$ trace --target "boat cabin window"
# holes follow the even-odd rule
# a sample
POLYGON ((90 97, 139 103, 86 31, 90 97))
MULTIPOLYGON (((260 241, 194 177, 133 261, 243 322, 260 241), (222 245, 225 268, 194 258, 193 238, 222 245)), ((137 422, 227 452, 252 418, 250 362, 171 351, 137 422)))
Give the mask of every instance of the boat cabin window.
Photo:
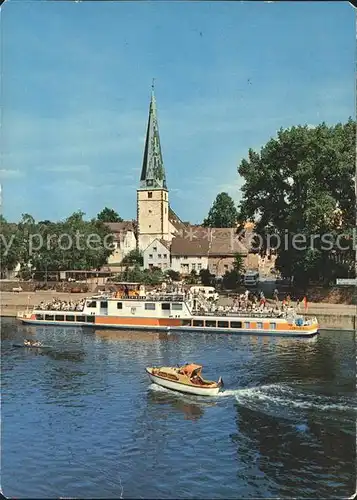
POLYGON ((232 320, 230 324, 231 328, 242 328, 242 322, 233 321, 232 320))
POLYGON ((88 323, 94 323, 95 319, 95 316, 87 316, 86 320, 87 320, 88 323))
POLYGON ((257 328, 259 329, 263 329, 263 323, 262 322, 258 322, 257 324, 257 328))
POLYGON ((64 321, 64 315, 55 315, 55 320, 58 321, 64 321))
POLYGON ((92 308, 96 308, 97 303, 95 302, 97 301, 88 301, 86 304, 87 307, 92 308))
POLYGON ((245 322, 244 324, 244 328, 249 329, 250 329, 250 322, 245 322))
POLYGON ((275 330, 277 328, 277 324, 275 323, 270 323, 270 329, 275 330))
POLYGON ((172 310, 182 310, 183 306, 182 303, 173 303, 172 306, 172 310))
POLYGON ((123 309, 123 303, 121 302, 117 302, 117 309, 123 309))
POLYGON ((218 321, 217 324, 218 328, 228 328, 228 321, 218 321))
POLYGON ((77 316, 77 321, 80 322, 85 322, 85 317, 83 316, 77 316))
POLYGON ((170 310, 170 303, 162 303, 162 310, 170 310))
POLYGON ((204 325, 204 321, 202 320, 193 320, 193 326, 198 327, 203 327, 204 325))
POLYGON ((101 301, 100 304, 100 308, 108 308, 108 302, 106 301, 101 301))
POLYGON ((53 319, 53 315, 45 315, 45 320, 50 321, 54 320, 53 319))
POLYGON ((67 315, 66 317, 66 321, 75 321, 75 316, 71 315, 67 315))
POLYGON ((145 310, 155 310, 155 303, 145 303, 145 310))
POLYGON ((191 326, 191 319, 184 319, 182 322, 182 326, 191 326))
POLYGON ((36 320, 43 320, 44 318, 42 314, 36 314, 36 320))
POLYGON ((207 327, 211 327, 215 328, 216 326, 216 320, 206 320, 205 322, 205 326, 207 327))

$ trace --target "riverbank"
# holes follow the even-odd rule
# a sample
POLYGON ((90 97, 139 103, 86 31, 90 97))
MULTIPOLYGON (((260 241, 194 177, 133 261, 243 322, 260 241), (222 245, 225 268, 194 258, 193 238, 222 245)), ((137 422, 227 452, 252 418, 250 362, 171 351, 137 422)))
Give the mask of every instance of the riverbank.
MULTIPOLYGON (((91 295, 91 293, 70 293, 50 291, 38 291, 36 292, 22 292, 18 293, 10 292, 1 292, 0 297, 0 316, 5 317, 15 317, 19 311, 24 310, 28 307, 36 306, 41 302, 47 302, 55 298, 59 300, 70 301, 76 301, 91 295)), ((344 330, 353 331, 357 331, 357 307, 353 305, 340 304, 310 303, 306 315, 309 316, 316 316, 319 322, 321 329, 344 330)), ((231 299, 226 297, 220 297, 219 303, 223 305, 227 305, 231 303, 231 299)))

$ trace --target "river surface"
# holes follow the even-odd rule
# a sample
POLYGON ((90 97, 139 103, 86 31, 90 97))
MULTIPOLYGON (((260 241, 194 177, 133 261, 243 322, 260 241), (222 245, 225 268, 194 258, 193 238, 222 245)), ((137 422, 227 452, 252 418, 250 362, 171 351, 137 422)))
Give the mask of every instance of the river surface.
POLYGON ((356 490, 356 346, 354 333, 336 331, 324 332, 311 339, 276 338, 189 333, 171 334, 120 332, 74 328, 26 327, 11 319, 2 319, 2 440, 1 487, 5 496, 19 498, 173 498, 217 499, 285 497, 306 498, 347 498, 356 490), (145 372, 145 366, 182 364, 193 361, 204 365, 203 374, 210 380, 223 376, 225 390, 220 396, 210 398, 181 395, 151 384, 145 372), (26 338, 37 338, 52 348, 45 350, 13 348, 12 344, 26 338))

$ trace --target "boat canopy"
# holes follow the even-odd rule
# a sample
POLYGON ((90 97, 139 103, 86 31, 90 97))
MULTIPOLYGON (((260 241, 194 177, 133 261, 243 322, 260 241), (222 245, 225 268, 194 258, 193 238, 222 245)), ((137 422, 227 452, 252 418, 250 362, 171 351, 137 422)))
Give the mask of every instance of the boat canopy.
POLYGON ((184 374, 190 377, 194 376, 195 375, 200 375, 202 368, 202 366, 201 365, 193 364, 187 364, 182 367, 180 371, 184 374))

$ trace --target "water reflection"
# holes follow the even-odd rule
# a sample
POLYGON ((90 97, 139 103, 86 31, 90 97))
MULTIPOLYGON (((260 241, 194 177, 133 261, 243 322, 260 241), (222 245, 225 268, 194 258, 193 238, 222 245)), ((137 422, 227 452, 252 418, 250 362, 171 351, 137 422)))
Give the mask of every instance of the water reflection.
POLYGON ((147 331, 118 330, 112 329, 96 329, 95 332, 96 336, 102 340, 119 342, 122 341, 126 341, 155 342, 159 340, 163 340, 167 341, 176 339, 177 335, 168 334, 163 332, 147 331))
POLYGON ((172 391, 166 390, 157 386, 150 386, 149 388, 147 397, 149 405, 158 405, 169 406, 176 412, 183 413, 185 420, 198 420, 203 416, 205 407, 212 406, 216 406, 216 402, 203 402, 197 403, 197 398, 195 399, 185 395, 177 394, 172 391))

